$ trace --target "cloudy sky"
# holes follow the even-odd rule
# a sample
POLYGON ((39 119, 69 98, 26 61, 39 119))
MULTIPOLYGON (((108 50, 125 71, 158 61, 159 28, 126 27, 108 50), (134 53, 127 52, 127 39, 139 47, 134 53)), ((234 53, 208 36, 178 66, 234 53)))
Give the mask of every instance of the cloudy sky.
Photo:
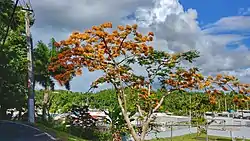
MULTIPOLYGON (((181 51, 186 51, 192 49, 196 49, 201 53, 201 57, 197 60, 196 64, 201 68, 203 73, 207 75, 218 73, 227 73, 235 75, 240 78, 241 81, 250 83, 250 0, 170 0, 32 0, 32 4, 35 14, 36 23, 32 28, 32 32, 35 42, 41 40, 48 43, 50 38, 54 37, 59 41, 67 38, 72 31, 83 31, 93 25, 97 25, 107 21, 112 21, 115 25, 137 23, 142 31, 153 31, 156 36, 154 43, 154 47, 161 50, 172 51, 176 52, 181 51)), ((84 69, 84 75, 76 77, 71 83, 71 87, 72 91, 78 91, 83 92, 89 89, 89 85, 101 74, 100 72, 90 73, 84 69)), ((62 89, 58 85, 57 89, 62 89)))

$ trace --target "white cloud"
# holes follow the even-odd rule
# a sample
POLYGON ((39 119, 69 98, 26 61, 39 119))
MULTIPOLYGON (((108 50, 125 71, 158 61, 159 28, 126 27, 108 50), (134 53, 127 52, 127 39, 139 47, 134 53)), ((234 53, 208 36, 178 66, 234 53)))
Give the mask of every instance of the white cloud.
POLYGON ((232 16, 230 17, 224 17, 219 20, 216 22, 212 24, 205 26, 206 29, 204 31, 205 33, 209 33, 229 31, 234 31, 249 32, 250 28, 250 16, 232 16))
MULTIPOLYGON (((240 82, 243 83, 249 83, 250 77, 250 68, 245 68, 247 69, 237 69, 229 71, 225 71, 217 72, 218 73, 223 74, 237 76, 235 77, 239 78, 240 82)), ((209 75, 216 75, 216 73, 209 73, 209 75)))
POLYGON ((241 8, 238 10, 238 14, 241 15, 250 15, 250 7, 246 8, 241 8))
POLYGON ((154 7, 146 9, 140 8, 137 12, 137 19, 141 26, 149 28, 155 32, 157 40, 165 43, 167 48, 173 51, 186 51, 191 49, 195 49, 201 52, 201 57, 197 61, 197 65, 202 68, 205 73, 211 72, 217 72, 223 70, 230 70, 235 69, 238 67, 249 67, 250 65, 249 58, 245 57, 250 55, 250 51, 241 52, 238 54, 239 52, 235 50, 229 50, 224 47, 229 44, 237 44, 247 37, 243 35, 233 34, 222 34, 218 35, 208 34, 211 32, 215 32, 216 30, 223 31, 238 30, 236 31, 242 30, 249 29, 250 21, 249 17, 239 16, 241 17, 229 17, 223 18, 207 27, 204 31, 199 26, 197 20, 197 13, 195 9, 191 9, 184 11, 182 6, 175 0, 162 0, 155 3, 154 7))
MULTIPOLYGON (((68 34, 74 30, 82 30, 93 25, 97 25, 105 21, 110 21, 115 24, 126 23, 133 23, 137 22, 140 26, 140 30, 143 32, 151 31, 155 32, 156 38, 153 44, 155 48, 171 52, 187 51, 193 49, 200 51, 201 56, 196 63, 202 69, 205 74, 222 72, 226 71, 239 73, 238 69, 250 67, 250 52, 247 47, 242 41, 248 38, 246 30, 250 31, 250 17, 246 16, 240 16, 224 17, 215 22, 204 27, 205 29, 201 28, 197 20, 198 14, 195 9, 191 9, 184 11, 183 6, 176 0, 153 0, 153 6, 150 0, 122 0, 124 1, 110 0, 103 1, 97 0, 77 0, 71 1, 70 6, 66 0, 62 0, 58 2, 55 0, 41 0, 39 1, 33 1, 33 7, 36 13, 36 23, 32 30, 35 39, 42 39, 46 41, 51 37, 56 37, 57 40, 65 39, 68 34), (125 19, 123 18, 132 13, 135 14, 136 19, 125 19), (230 44, 231 45, 238 46, 238 48, 229 50, 225 47, 230 44), (218 36, 217 32, 222 32, 218 36), (238 32, 243 33, 245 34, 238 34, 238 32)), ((98 73, 92 73, 84 72, 83 77, 74 78, 71 84, 73 91, 84 91, 88 90, 90 83, 102 74, 98 73)), ((244 81, 250 82, 249 78, 245 76, 244 81)))
POLYGON ((71 33, 71 30, 82 30, 87 27, 89 28, 94 24, 100 24, 107 21, 111 21, 115 23, 120 23, 121 18, 130 14, 130 12, 135 10, 139 6, 146 6, 150 4, 151 0, 125 0, 121 1, 113 0, 78 0, 70 1, 70 5, 68 0, 60 0, 60 2, 57 0, 40 0, 38 1, 32 1, 33 9, 35 10, 36 18, 36 22, 35 27, 39 28, 43 28, 48 25, 58 29, 67 28, 71 33))
MULTIPOLYGON (((32 6, 34 10, 36 22, 32 28, 32 32, 34 40, 35 45, 37 40, 42 40, 46 43, 48 43, 51 37, 55 37, 55 39, 59 41, 67 38, 70 33, 75 30, 83 31, 87 28, 91 28, 91 26, 100 24, 107 21, 111 21, 116 25, 121 23, 122 18, 128 15, 133 11, 135 11, 138 6, 147 6, 151 4, 151 0, 125 0, 121 1, 113 0, 94 0, 78 0, 70 1, 70 5, 68 0, 60 0, 60 2, 57 0, 41 0, 37 1, 32 1, 32 6)), ((78 76, 71 82, 71 87, 73 91, 87 91, 92 81, 94 81, 101 73, 93 73, 85 72, 82 77, 78 76)), ((63 89, 56 83, 56 88, 63 89)))
POLYGON ((33 38, 34 45, 35 43, 36 45, 37 41, 41 40, 45 43, 49 43, 51 38, 54 37, 55 39, 55 40, 59 41, 63 39, 65 39, 69 36, 71 31, 69 31, 66 29, 58 29, 54 28, 51 26, 46 26, 46 25, 42 28, 32 27, 31 30, 33 38))
MULTIPOLYGON (((55 81, 53 82, 56 84, 54 89, 59 90, 66 90, 66 88, 65 87, 60 85, 55 81)), ((44 90, 44 88, 41 84, 37 83, 36 82, 35 89, 38 90, 44 90)))
POLYGON ((206 38, 211 40, 211 41, 216 43, 218 44, 226 47, 226 45, 231 44, 235 44, 243 40, 248 38, 248 37, 240 35, 234 34, 221 34, 213 35, 205 34, 207 35, 203 35, 207 37, 206 38))

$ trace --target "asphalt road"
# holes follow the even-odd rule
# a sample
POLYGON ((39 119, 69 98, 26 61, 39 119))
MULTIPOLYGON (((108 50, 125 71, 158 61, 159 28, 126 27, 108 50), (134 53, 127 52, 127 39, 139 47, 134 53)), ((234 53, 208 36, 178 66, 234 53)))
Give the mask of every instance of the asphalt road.
POLYGON ((0 141, 53 141, 57 140, 50 135, 32 126, 31 126, 24 124, 12 122, 6 121, 0 121, 0 141))

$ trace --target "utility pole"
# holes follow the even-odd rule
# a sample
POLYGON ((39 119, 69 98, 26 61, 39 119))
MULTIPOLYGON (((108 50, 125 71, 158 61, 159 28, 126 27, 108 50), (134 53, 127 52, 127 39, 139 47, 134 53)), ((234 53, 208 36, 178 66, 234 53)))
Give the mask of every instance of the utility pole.
POLYGON ((30 29, 30 12, 32 12, 32 10, 23 8, 24 11, 25 9, 25 22, 26 34, 27 46, 27 50, 28 68, 28 98, 28 121, 31 123, 35 123, 35 116, 34 95, 34 81, 33 64, 33 46, 31 34, 30 29))

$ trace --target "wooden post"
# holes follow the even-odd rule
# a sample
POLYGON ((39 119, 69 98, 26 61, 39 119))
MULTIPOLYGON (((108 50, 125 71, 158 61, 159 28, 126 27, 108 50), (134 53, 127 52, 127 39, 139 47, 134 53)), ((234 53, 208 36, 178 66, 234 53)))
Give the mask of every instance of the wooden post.
POLYGON ((173 123, 171 123, 171 141, 173 140, 173 123))
POLYGON ((208 132, 208 124, 206 124, 206 141, 209 141, 208 132))
POLYGON ((225 96, 225 111, 227 111, 228 110, 227 105, 227 101, 225 96))

